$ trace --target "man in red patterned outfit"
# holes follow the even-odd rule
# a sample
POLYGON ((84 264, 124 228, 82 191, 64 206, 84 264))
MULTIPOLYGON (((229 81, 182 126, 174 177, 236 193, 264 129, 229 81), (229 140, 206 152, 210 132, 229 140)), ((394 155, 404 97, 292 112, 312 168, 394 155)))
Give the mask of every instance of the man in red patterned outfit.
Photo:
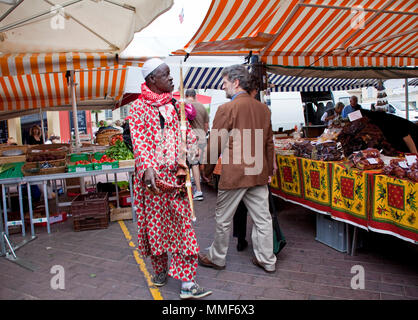
MULTIPOLYGON (((199 298, 212 294, 198 285, 195 280, 199 248, 194 230, 191 223, 191 208, 186 194, 178 189, 173 192, 162 192, 157 186, 159 181, 172 185, 179 185, 176 176, 181 145, 181 134, 178 108, 172 98, 172 93, 174 86, 169 67, 160 59, 154 58, 146 61, 143 66, 142 71, 145 81, 141 87, 141 96, 132 104, 129 117, 131 136, 134 152, 136 170, 134 188, 135 198, 134 203, 137 208, 138 228, 138 248, 141 256, 150 256, 154 272, 153 283, 157 286, 163 286, 169 276, 182 281, 180 299, 199 298), (168 253, 172 254, 169 267, 168 263, 168 253)), ((187 133, 187 148, 189 151, 196 142, 196 137, 188 124, 187 133)))

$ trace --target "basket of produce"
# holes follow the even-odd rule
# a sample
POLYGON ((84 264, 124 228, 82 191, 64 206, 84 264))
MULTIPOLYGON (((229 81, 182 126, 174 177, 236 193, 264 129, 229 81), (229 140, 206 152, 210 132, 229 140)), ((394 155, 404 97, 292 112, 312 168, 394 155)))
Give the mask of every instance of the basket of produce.
POLYGON ((52 161, 34 162, 27 162, 23 165, 21 169, 24 176, 45 175, 49 174, 64 173, 66 169, 66 161, 64 160, 50 160, 52 161))
POLYGON ((120 131, 116 129, 104 129, 96 134, 96 143, 100 145, 103 145, 108 146, 109 144, 110 137, 116 134, 120 134, 120 131))
POLYGON ((110 146, 114 146, 116 143, 116 141, 123 141, 123 135, 120 133, 116 134, 115 134, 109 137, 109 144, 110 146))
POLYGON ((105 153, 109 158, 117 160, 120 162, 126 160, 133 160, 134 158, 133 154, 126 145, 124 141, 117 140, 114 145, 108 148, 105 153))
POLYGON ((0 149, 0 164, 7 163, 25 162, 26 160, 26 153, 28 146, 1 146, 0 149))
POLYGON ((26 156, 26 162, 40 162, 58 160, 65 160, 66 156, 70 149, 68 144, 49 144, 47 145, 41 145, 31 146, 27 149, 26 156))

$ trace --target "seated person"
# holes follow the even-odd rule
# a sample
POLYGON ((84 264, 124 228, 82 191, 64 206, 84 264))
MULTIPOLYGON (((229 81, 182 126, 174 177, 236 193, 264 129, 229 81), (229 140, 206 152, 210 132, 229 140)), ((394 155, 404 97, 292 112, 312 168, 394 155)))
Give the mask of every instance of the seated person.
POLYGON ((328 126, 332 124, 332 122, 340 116, 344 107, 344 105, 342 102, 338 102, 333 109, 330 109, 326 111, 323 115, 321 119, 321 121, 328 125, 328 126))
POLYGON ((363 116, 368 118, 370 121, 381 129, 388 143, 390 143, 397 151, 418 154, 417 148, 418 144, 418 126, 412 122, 403 118, 381 111, 371 111, 362 109, 361 112, 363 116))
POLYGON ((342 116, 343 118, 347 118, 349 113, 359 110, 362 108, 361 105, 358 104, 358 98, 354 95, 350 97, 350 104, 344 107, 343 111, 342 112, 342 116))

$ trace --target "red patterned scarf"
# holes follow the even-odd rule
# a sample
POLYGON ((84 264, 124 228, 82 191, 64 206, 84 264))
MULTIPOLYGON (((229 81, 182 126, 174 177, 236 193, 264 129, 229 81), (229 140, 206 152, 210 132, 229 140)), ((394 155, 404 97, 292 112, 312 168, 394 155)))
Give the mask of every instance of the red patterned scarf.
POLYGON ((167 104, 171 101, 172 97, 172 93, 165 93, 159 94, 155 93, 149 89, 145 82, 141 85, 141 97, 144 102, 149 105, 155 106, 156 107, 160 107, 167 104))

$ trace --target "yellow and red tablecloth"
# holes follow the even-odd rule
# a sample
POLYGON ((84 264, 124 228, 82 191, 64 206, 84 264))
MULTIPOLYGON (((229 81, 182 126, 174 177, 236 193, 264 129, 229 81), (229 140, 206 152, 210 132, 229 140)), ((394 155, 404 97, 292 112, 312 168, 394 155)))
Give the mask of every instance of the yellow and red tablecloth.
POLYGON ((397 179, 370 171, 363 171, 346 167, 343 162, 325 162, 290 156, 277 155, 277 161, 278 167, 277 176, 273 178, 270 185, 273 193, 284 199, 304 206, 321 213, 330 214, 337 219, 368 230, 390 234, 411 242, 418 242, 418 229, 417 210, 418 184, 407 180, 397 179))

